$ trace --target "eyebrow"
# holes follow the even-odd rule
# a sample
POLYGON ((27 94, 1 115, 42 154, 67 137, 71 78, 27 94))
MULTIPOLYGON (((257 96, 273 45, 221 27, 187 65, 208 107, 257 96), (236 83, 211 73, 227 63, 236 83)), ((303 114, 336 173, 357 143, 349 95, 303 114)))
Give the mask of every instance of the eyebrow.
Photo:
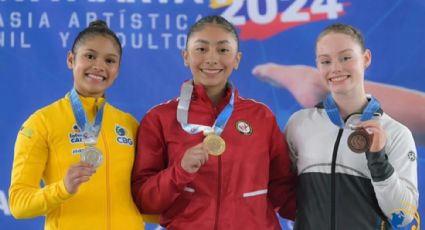
MULTIPOLYGON (((89 48, 84 51, 87 51, 92 52, 98 54, 99 52, 93 49, 89 48)), ((106 56, 110 56, 117 57, 117 58, 120 56, 113 53, 109 53, 107 54, 106 55, 106 56)))
MULTIPOLYGON (((338 54, 344 53, 348 51, 353 51, 353 49, 349 48, 348 49, 344 49, 344 50, 338 52, 338 54)), ((323 57, 327 57, 331 55, 327 54, 319 54, 321 55, 317 55, 317 58, 323 57)))
MULTIPOLYGON (((202 39, 199 39, 193 42, 198 43, 207 44, 211 43, 207 41, 202 39)), ((216 44, 220 45, 225 44, 229 44, 231 43, 227 40, 221 40, 216 43, 216 44)))

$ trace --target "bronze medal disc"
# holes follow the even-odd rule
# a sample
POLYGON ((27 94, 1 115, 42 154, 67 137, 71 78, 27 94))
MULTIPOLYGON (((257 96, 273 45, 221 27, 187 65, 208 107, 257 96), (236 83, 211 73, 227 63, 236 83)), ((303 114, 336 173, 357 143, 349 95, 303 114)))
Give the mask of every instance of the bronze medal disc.
POLYGON ((204 138, 203 143, 207 146, 209 154, 216 156, 218 156, 222 154, 225 150, 225 141, 219 136, 215 134, 209 134, 204 138))
POLYGON ((371 138, 369 134, 363 129, 357 129, 357 130, 351 133, 348 138, 347 142, 348 146, 353 152, 358 153, 363 153, 369 150, 369 149, 371 145, 371 138))

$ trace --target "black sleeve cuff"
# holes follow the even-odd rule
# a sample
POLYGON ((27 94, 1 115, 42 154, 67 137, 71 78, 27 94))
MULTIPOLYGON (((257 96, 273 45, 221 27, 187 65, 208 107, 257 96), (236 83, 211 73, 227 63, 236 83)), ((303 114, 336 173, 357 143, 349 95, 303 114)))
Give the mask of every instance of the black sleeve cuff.
POLYGON ((385 150, 382 150, 378 152, 366 152, 366 156, 368 163, 368 167, 371 173, 372 179, 375 182, 383 181, 390 177, 393 173, 394 169, 388 160, 388 157, 384 151, 385 150))

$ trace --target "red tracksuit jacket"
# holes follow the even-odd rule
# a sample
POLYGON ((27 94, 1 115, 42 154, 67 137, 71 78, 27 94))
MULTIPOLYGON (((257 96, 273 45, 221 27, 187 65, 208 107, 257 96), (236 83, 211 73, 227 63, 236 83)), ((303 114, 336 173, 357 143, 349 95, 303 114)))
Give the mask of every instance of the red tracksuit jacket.
MULTIPOLYGON (((245 229, 281 229, 275 211, 278 210, 281 216, 292 219, 295 217, 295 189, 296 177, 292 171, 286 143, 273 114, 265 105, 252 100, 239 97, 235 89, 234 110, 221 136, 226 141, 226 151, 220 156, 210 156, 208 160, 197 173, 191 174, 185 171, 180 164, 181 158, 187 149, 201 142, 204 137, 202 133, 190 134, 185 132, 177 120, 176 115, 178 100, 172 100, 151 109, 141 121, 138 132, 137 154, 132 177, 132 187, 133 197, 141 213, 160 214, 160 224, 168 229, 245 229)), ((193 92, 188 117, 188 123, 212 126, 217 116, 230 100, 231 90, 215 108, 201 85, 196 85, 193 92)))

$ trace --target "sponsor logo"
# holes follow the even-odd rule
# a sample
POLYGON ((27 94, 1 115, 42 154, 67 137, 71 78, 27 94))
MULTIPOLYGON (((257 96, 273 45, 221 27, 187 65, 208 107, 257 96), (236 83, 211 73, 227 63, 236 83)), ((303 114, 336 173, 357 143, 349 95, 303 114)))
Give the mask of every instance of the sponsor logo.
POLYGON ((416 155, 414 151, 409 151, 407 155, 409 159, 409 160, 414 161, 416 160, 416 155))
POLYGON ((33 130, 30 128, 22 126, 20 129, 19 133, 29 138, 31 138, 33 134, 33 130))
POLYGON ((117 138, 116 139, 118 143, 123 144, 129 145, 133 145, 134 142, 133 141, 127 134, 128 133, 126 129, 121 126, 117 124, 115 128, 115 133, 117 134, 117 138))
POLYGON ((75 123, 72 127, 73 132, 69 133, 69 140, 71 144, 78 144, 83 143, 83 134, 82 134, 80 129, 78 125, 76 124, 75 123))
POLYGON ((81 132, 81 131, 78 125, 76 124, 74 124, 73 127, 74 132, 78 132, 77 133, 81 132))
POLYGON ((84 149, 82 148, 78 148, 80 149, 73 149, 71 153, 73 154, 71 155, 80 155, 81 153, 84 149))

